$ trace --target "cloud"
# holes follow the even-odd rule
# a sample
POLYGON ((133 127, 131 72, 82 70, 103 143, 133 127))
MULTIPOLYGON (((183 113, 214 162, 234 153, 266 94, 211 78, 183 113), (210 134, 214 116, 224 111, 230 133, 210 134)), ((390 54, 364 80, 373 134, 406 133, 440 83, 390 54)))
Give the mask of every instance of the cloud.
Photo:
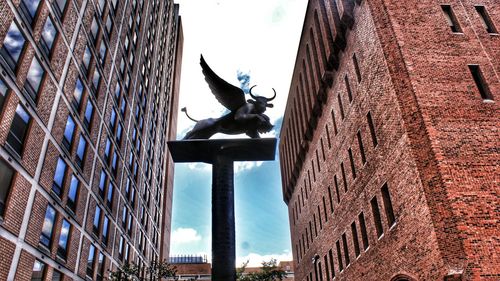
POLYGON ((263 161, 248 161, 244 162, 234 162, 234 172, 235 174, 243 171, 249 170, 254 168, 259 167, 263 164, 263 161))
POLYGON ((197 232, 195 229, 191 228, 181 228, 181 227, 174 230, 171 235, 171 244, 182 243, 190 243, 198 241, 200 241, 202 238, 197 232))
POLYGON ((250 92, 249 91, 250 75, 250 73, 244 72, 240 70, 238 70, 237 73, 237 78, 240 83, 240 88, 246 93, 250 92))
POLYGON ((290 261, 294 260, 292 254, 288 251, 284 251, 283 253, 279 254, 271 254, 263 255, 255 253, 251 253, 245 256, 238 256, 236 259, 236 267, 240 267, 244 262, 249 261, 247 267, 261 267, 262 263, 262 262, 267 261, 266 262, 271 260, 272 259, 276 259, 278 263, 281 261, 290 261))

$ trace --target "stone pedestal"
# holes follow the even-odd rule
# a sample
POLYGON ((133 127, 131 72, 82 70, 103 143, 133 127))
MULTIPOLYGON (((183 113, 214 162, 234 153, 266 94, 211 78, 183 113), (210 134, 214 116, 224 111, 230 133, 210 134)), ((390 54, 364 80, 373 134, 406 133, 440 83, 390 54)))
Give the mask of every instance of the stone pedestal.
POLYGON ((235 233, 233 165, 234 161, 257 161, 274 160, 277 139, 232 139, 210 140, 194 140, 172 141, 168 142, 169 149, 174 162, 178 163, 201 162, 212 164, 212 280, 217 281, 233 281, 236 279, 235 248, 235 233))

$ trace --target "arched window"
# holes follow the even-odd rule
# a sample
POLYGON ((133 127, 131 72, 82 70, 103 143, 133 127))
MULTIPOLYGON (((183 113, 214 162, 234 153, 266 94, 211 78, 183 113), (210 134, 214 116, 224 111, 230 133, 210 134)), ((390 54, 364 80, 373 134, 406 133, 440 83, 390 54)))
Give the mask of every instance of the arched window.
POLYGON ((408 276, 409 275, 402 274, 398 274, 392 278, 391 281, 415 281, 415 279, 408 276))

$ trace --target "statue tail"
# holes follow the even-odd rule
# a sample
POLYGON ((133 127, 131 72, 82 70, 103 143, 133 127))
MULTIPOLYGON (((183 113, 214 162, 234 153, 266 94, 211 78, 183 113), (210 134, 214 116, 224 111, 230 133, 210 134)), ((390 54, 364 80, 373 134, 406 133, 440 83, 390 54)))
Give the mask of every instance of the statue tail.
POLYGON ((198 122, 198 120, 196 120, 189 116, 188 111, 187 113, 187 109, 188 108, 184 107, 180 110, 183 112, 184 112, 189 119, 195 122, 198 122))

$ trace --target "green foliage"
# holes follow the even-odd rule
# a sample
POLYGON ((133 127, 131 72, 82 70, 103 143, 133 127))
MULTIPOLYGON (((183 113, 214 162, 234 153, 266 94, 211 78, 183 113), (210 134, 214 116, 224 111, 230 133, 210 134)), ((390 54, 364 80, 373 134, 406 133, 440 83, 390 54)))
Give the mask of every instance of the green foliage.
POLYGON ((248 264, 248 261, 244 263, 241 267, 237 269, 237 281, 272 281, 283 280, 287 276, 286 272, 277 266, 277 259, 272 259, 268 262, 262 262, 261 271, 257 272, 249 273, 244 273, 245 270, 248 264))
POLYGON ((118 281, 141 280, 153 280, 157 281, 170 277, 175 277, 177 272, 176 267, 172 265, 165 261, 160 262, 151 262, 150 266, 142 269, 146 272, 146 278, 142 279, 140 277, 140 273, 139 266, 132 264, 126 264, 121 267, 115 271, 111 271, 108 279, 112 281, 118 281))

